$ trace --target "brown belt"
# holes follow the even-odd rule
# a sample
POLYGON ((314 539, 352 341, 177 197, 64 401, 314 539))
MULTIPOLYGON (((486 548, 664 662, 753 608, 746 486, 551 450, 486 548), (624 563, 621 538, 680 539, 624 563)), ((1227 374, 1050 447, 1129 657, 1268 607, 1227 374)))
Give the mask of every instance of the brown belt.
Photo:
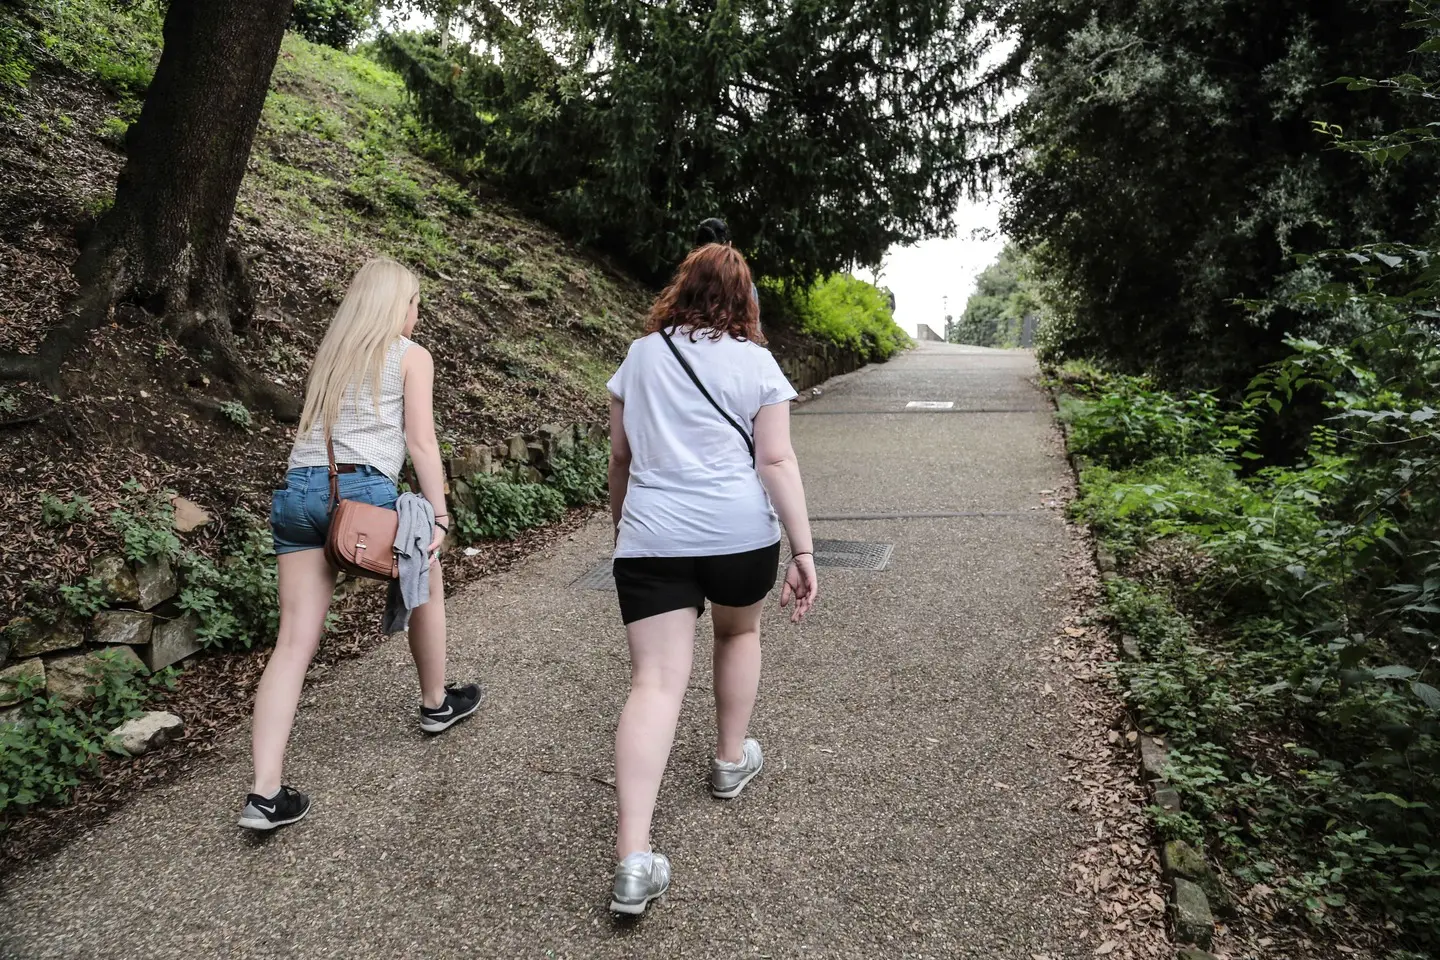
POLYGON ((354 473, 366 465, 360 464, 353 464, 341 463, 335 465, 336 472, 341 474, 350 473, 354 473))

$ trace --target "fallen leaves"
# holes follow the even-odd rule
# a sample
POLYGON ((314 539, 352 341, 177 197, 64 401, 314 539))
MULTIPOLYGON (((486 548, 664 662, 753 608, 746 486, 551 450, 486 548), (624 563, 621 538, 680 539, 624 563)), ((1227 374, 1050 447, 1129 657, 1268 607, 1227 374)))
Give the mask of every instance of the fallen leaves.
MULTIPOLYGON (((1166 928, 1166 905, 1157 854, 1145 810, 1149 798, 1138 780, 1132 730, 1127 730, 1124 708, 1105 679, 1110 676, 1107 663, 1114 660, 1114 643, 1103 628, 1088 625, 1101 595, 1087 531, 1067 523, 1066 585, 1073 614, 1054 636, 1050 661, 1075 681, 1070 684, 1064 705, 1071 716, 1073 737, 1063 753, 1074 798, 1066 805, 1078 817, 1075 852, 1070 866, 1072 886, 1078 901, 1074 917, 1085 926, 1076 932, 1076 941, 1096 945, 1093 955, 1118 960, 1173 960, 1175 953, 1166 928)), ((1067 477, 1066 497, 1073 496, 1073 481, 1067 477)))

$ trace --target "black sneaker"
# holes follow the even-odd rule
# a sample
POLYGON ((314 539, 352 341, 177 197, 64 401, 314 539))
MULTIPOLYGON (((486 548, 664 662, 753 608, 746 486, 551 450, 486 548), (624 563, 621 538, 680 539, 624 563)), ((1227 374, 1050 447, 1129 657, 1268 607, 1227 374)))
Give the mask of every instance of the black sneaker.
POLYGON ((478 684, 471 684, 460 687, 446 687, 446 698, 438 708, 429 708, 422 706, 420 710, 422 731, 433 734, 443 732, 459 721, 472 714, 479 706, 483 696, 482 690, 478 684))
POLYGON ((246 802, 238 822, 241 827, 254 830, 266 831, 294 823, 304 818, 310 808, 310 798, 291 787, 282 785, 281 789, 274 797, 268 798, 252 793, 247 795, 246 802))

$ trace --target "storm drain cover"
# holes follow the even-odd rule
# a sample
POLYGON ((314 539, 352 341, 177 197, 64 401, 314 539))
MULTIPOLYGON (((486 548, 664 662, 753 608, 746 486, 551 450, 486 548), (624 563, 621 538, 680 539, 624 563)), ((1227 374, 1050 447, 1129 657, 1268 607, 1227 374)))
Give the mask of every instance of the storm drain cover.
POLYGON ((935 410, 946 410, 953 409, 954 405, 954 401, 929 401, 911 400, 906 405, 906 409, 935 410))
POLYGON ((614 587, 611 559, 606 559, 591 569, 574 582, 573 586, 580 589, 607 590, 614 587))
POLYGON ((816 539, 814 543, 814 558, 816 566, 838 567, 879 571, 886 568, 893 552, 893 544, 861 541, 816 539))

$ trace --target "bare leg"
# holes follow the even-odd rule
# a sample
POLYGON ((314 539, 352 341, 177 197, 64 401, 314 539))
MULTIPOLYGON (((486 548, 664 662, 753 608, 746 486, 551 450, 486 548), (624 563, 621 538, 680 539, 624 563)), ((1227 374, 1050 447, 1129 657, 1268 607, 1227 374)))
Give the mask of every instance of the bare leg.
POLYGON ((252 748, 255 776, 253 792, 265 796, 272 796, 281 786, 284 755, 308 667, 317 649, 334 590, 335 572, 326 559, 323 550, 315 549, 285 554, 278 557, 280 620, 277 641, 256 691, 252 729, 252 748))
POLYGON ((617 859, 649 849, 651 820, 690 674, 697 612, 693 607, 653 616, 628 625, 627 632, 632 662, 631 692, 621 716, 616 735, 616 783, 619 811, 617 859))
POLYGON ((446 656, 446 620, 443 578, 440 564, 438 559, 431 564, 429 601, 412 611, 408 633, 409 648, 414 659, 419 677, 423 706, 436 709, 443 703, 445 696, 446 656))
POLYGON ((712 619, 714 628, 713 679, 717 726, 717 759, 737 764, 743 760, 742 744, 746 736, 757 693, 761 666, 761 652, 759 628, 764 601, 742 608, 712 605, 712 619))

